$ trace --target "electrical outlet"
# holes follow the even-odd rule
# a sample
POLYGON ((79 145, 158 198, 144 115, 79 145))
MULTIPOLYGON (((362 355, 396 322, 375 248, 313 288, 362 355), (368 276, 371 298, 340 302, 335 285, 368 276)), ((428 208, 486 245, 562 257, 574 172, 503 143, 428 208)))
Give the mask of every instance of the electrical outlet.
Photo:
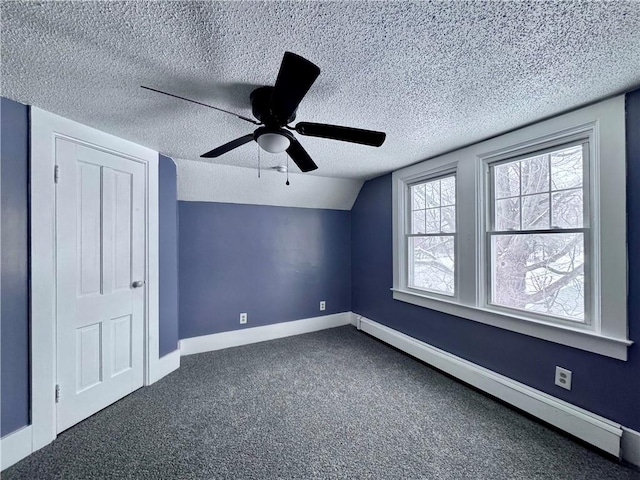
POLYGON ((571 371, 558 366, 556 366, 555 377, 555 384, 561 387, 571 391, 572 377, 572 373, 571 371))
POLYGON ((246 324, 247 322, 247 313, 240 313, 240 324, 246 324))
POLYGON ((320 304, 320 311, 322 311, 326 310, 326 303, 325 301, 321 301, 320 304))

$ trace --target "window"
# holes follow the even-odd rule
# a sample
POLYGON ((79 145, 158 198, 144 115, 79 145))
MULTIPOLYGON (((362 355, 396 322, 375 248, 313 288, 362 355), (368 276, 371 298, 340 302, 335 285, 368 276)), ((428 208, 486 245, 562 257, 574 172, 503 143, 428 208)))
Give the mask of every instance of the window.
POLYGON ((586 293, 591 276, 586 258, 589 254, 587 244, 590 236, 589 223, 588 195, 585 178, 588 171, 588 142, 580 142, 522 158, 492 164, 489 168, 490 209, 488 238, 489 254, 490 304, 545 316, 555 319, 588 323, 590 315, 590 307, 586 293))
POLYGON ((433 179, 409 186, 411 220, 410 229, 406 236, 408 244, 408 260, 409 264, 408 273, 408 286, 417 289, 451 296, 455 294, 455 273, 456 187, 454 174, 441 178, 433 179))
POLYGON ((620 96, 393 172, 393 299, 454 315, 441 321, 459 321, 453 317, 460 317, 615 358, 626 360, 629 342, 627 332, 625 119, 624 99, 620 96))

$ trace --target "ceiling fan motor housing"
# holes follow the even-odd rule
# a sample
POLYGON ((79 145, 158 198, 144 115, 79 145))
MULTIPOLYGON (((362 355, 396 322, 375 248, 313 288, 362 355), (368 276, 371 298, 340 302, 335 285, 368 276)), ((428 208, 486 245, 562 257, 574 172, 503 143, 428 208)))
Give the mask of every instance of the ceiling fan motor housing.
POLYGON ((256 89, 250 94, 250 98, 253 116, 267 127, 281 127, 294 121, 296 117, 295 110, 288 119, 279 118, 271 111, 271 101, 274 87, 268 86, 264 86, 256 89))

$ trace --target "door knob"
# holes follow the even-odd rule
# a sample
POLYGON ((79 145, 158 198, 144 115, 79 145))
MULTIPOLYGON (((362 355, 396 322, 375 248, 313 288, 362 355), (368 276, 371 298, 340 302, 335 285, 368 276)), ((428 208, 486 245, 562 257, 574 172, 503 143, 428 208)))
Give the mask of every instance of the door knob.
POLYGON ((145 282, 143 281, 134 281, 132 285, 133 288, 140 288, 140 287, 144 286, 145 282))

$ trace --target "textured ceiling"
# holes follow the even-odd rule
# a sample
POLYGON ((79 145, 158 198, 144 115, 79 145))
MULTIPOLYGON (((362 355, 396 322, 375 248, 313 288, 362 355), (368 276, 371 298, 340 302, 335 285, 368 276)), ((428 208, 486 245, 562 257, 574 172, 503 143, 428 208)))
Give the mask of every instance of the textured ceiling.
MULTIPOLYGON (((178 158, 197 160, 200 154, 253 130, 252 125, 237 118, 140 89, 140 84, 162 89, 251 116, 248 95, 254 86, 274 83, 284 50, 294 51, 317 64, 323 72, 298 110, 298 119, 387 131, 387 141, 380 149, 327 140, 299 137, 320 168, 313 174, 336 177, 369 178, 557 113, 640 85, 640 2, 462 2, 137 2, 2 2, 2 95, 67 117, 178 158)), ((206 161, 249 167, 257 165, 257 144, 251 143, 219 158, 206 161)), ((283 163, 284 156, 262 154, 263 167, 283 163)))

